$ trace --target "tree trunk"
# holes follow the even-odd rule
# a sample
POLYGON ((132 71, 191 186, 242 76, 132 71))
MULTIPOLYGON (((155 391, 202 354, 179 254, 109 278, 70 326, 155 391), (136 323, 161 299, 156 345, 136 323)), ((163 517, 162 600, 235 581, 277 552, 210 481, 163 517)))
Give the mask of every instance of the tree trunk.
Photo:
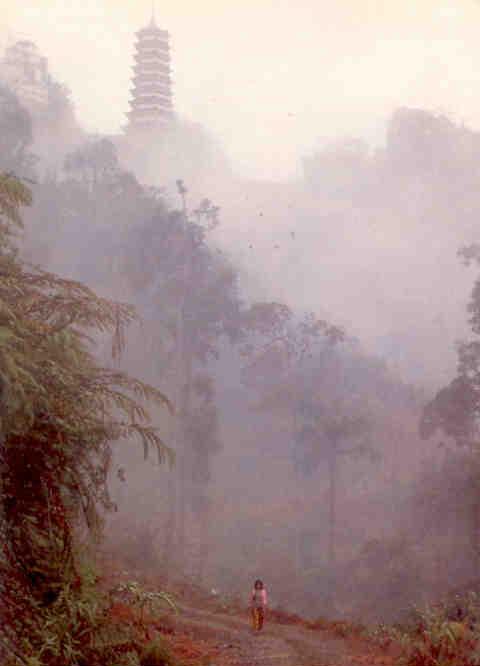
MULTIPOLYGON (((185 510, 185 489, 183 481, 185 470, 185 444, 184 421, 190 401, 191 360, 187 359, 186 348, 186 308, 190 286, 190 278, 193 256, 193 245, 187 251, 183 267, 183 285, 181 301, 178 308, 176 323, 176 357, 177 373, 176 392, 174 405, 176 410, 173 421, 171 445, 175 452, 177 468, 175 472, 171 474, 168 485, 169 507, 169 514, 166 526, 163 565, 165 576, 169 578, 173 553, 176 540, 176 530, 180 533, 181 539, 176 542, 184 549, 185 510), (178 508, 180 508, 180 525, 177 514, 178 508)), ((182 210, 183 231, 190 246, 191 240, 187 237, 188 231, 187 227, 188 219, 186 205, 185 193, 182 193, 182 210)), ((180 551, 177 555, 177 559, 183 560, 184 550, 180 551)))
POLYGON ((186 436, 184 425, 190 411, 191 393, 191 384, 193 365, 192 355, 186 344, 184 350, 184 383, 182 393, 181 403, 179 407, 181 424, 180 429, 181 437, 178 443, 178 498, 177 545, 177 561, 180 569, 185 569, 186 545, 186 519, 187 495, 189 491, 189 485, 188 454, 186 436))
MULTIPOLYGON (((297 585, 300 586, 302 569, 301 562, 300 546, 302 526, 301 520, 297 519, 295 529, 294 539, 295 541, 294 546, 295 550, 294 555, 294 568, 297 585)), ((297 400, 293 398, 292 403, 293 406, 292 411, 292 441, 295 442, 298 428, 297 407, 297 400)), ((298 470, 294 472, 298 477, 298 470)))
POLYGON ((210 527, 211 514, 209 509, 207 506, 204 511, 203 511, 199 520, 200 526, 200 540, 199 549, 196 566, 196 576, 198 584, 202 586, 206 567, 209 554, 210 540, 209 525, 210 527))
POLYGON ((175 536, 177 524, 177 513, 179 489, 179 479, 178 462, 182 437, 182 432, 181 411, 179 407, 181 400, 183 381, 183 328, 181 320, 181 309, 180 307, 177 322, 177 378, 175 396, 174 400, 175 412, 173 416, 170 434, 170 445, 175 452, 176 456, 175 464, 177 469, 171 470, 168 477, 167 486, 167 495, 168 515, 165 530, 165 535, 162 566, 164 576, 168 579, 171 573, 171 565, 174 552, 175 536))
POLYGON ((162 567, 165 577, 170 577, 177 522, 177 512, 180 480, 179 468, 179 460, 182 455, 181 451, 183 435, 181 405, 184 383, 184 362, 185 358, 184 341, 184 316, 185 294, 183 300, 178 309, 176 325, 176 371, 177 375, 174 402, 175 412, 173 416, 170 437, 170 445, 176 454, 176 468, 170 472, 167 484, 168 517, 166 522, 164 548, 162 567))
POLYGON ((337 481, 338 471, 336 447, 333 444, 329 460, 329 523, 328 549, 328 583, 327 606, 330 611, 334 611, 335 605, 336 581, 336 543, 335 539, 336 533, 336 509, 337 481))
POLYGON ((183 326, 182 322, 182 330, 179 336, 177 355, 178 381, 175 402, 176 412, 173 419, 171 439, 171 445, 176 455, 176 469, 170 473, 167 485, 169 511, 165 531, 163 566, 164 574, 169 578, 172 559, 175 550, 175 560, 181 570, 184 563, 185 539, 186 487, 185 481, 186 471, 186 460, 184 420, 190 407, 190 390, 192 366, 191 357, 186 353, 183 326))
POLYGON ((470 521, 470 540, 472 552, 473 569, 474 575, 478 574, 480 562, 480 490, 477 471, 477 466, 474 462, 472 465, 473 471, 471 478, 471 490, 470 521))
POLYGON ((167 497, 168 515, 165 527, 165 535, 162 564, 162 572, 166 579, 170 578, 171 570, 171 565, 173 554, 173 549, 176 520, 176 497, 177 493, 175 473, 171 471, 168 478, 167 485, 167 497))

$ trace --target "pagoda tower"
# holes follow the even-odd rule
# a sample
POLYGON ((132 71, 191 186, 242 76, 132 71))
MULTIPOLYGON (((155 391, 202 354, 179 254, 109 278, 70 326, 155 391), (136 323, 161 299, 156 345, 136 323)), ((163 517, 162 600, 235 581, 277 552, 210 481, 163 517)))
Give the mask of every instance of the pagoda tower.
POLYGON ((173 118, 172 87, 170 75, 170 56, 169 33, 157 26, 153 12, 150 24, 136 33, 136 37, 132 84, 130 106, 130 111, 126 114, 129 120, 126 130, 128 134, 149 131, 164 127, 170 123, 173 118))

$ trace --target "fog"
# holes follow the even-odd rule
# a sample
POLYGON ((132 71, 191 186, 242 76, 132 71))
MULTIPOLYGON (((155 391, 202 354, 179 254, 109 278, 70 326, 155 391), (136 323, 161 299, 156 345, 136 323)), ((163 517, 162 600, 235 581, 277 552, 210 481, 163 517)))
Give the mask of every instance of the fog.
MULTIPOLYGON (((156 8, 158 22, 172 33, 174 94, 177 110, 183 115, 210 128, 232 157, 236 169, 244 175, 279 180, 299 173, 299 161, 314 145, 346 134, 363 137, 372 145, 382 144, 387 116, 399 105, 451 112, 458 120, 478 129, 479 103, 475 94, 479 64, 476 43, 480 8, 474 0, 455 2, 431 0, 381 3, 376 0, 343 0, 338 3, 301 1, 294 3, 263 0, 238 3, 209 0, 198 5, 190 0, 164 0, 156 8)), ((152 5, 148 0, 135 2, 42 0, 33 2, 1 3, 3 41, 27 34, 50 60, 53 75, 70 86, 79 118, 88 131, 116 134, 125 123, 131 73, 133 33, 149 19, 152 5)))
MULTIPOLYGON (((471 450, 437 404, 431 411, 425 436, 425 406, 457 376, 457 342, 470 338, 471 295, 477 272, 461 263, 459 249, 479 242, 480 99, 477 95, 479 4, 343 1, 335 4, 310 2, 158 3, 155 22, 171 34, 175 113, 169 123, 137 137, 125 130, 135 32, 152 19, 149 2, 45 2, 2 7, 3 42, 30 39, 48 60, 48 108, 41 112, 25 103, 17 80, 4 81, 0 93, 1 170, 12 170, 30 182, 35 200, 25 216, 20 252, 26 260, 88 285, 103 296, 135 304, 142 321, 131 328, 120 367, 162 389, 177 406, 176 417, 154 412, 153 420, 178 457, 172 470, 157 465, 128 441, 116 446, 110 486, 119 511, 106 518, 106 545, 134 572, 145 568, 169 579, 189 580, 231 597, 246 595, 252 578, 267 577, 274 605, 313 616, 329 612, 348 618, 397 619, 411 605, 477 581, 476 492, 469 468, 471 450)), ((97 357, 108 365, 108 340, 96 340, 97 357)))

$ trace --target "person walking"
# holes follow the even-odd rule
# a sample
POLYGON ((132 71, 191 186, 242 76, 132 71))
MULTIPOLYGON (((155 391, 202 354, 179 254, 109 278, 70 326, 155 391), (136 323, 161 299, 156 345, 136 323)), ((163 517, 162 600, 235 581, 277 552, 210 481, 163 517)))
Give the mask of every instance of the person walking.
POLYGON ((253 628, 256 632, 262 629, 264 623, 265 611, 267 604, 267 594, 266 589, 263 583, 260 579, 257 579, 254 584, 251 599, 252 618, 253 628))

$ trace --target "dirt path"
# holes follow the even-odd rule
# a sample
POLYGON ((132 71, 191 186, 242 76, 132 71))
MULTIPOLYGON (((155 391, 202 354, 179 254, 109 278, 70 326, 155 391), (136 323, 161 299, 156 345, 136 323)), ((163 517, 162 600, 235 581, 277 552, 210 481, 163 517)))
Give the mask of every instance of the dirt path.
POLYGON ((346 666, 392 664, 388 657, 366 653, 352 654, 351 648, 345 640, 333 637, 326 631, 311 631, 298 626, 284 625, 268 622, 261 633, 254 633, 247 620, 240 617, 183 606, 180 610, 180 615, 169 620, 175 631, 184 633, 194 638, 215 641, 217 658, 212 661, 212 666, 346 666))
MULTIPOLYGON (((166 612, 145 617, 146 640, 150 641, 161 635, 168 644, 171 650, 184 664, 214 666, 394 666, 395 661, 393 657, 370 645, 353 632, 346 638, 339 637, 339 627, 334 623, 325 623, 326 628, 309 628, 298 618, 282 613, 267 614, 265 626, 261 632, 254 632, 251 626, 248 611, 242 612, 233 608, 221 608, 217 603, 197 591, 179 587, 175 592, 178 615, 166 612)), ((120 601, 115 608, 115 621, 138 624, 134 609, 120 601)), ((145 580, 146 589, 160 589, 164 586, 163 581, 145 580)))

